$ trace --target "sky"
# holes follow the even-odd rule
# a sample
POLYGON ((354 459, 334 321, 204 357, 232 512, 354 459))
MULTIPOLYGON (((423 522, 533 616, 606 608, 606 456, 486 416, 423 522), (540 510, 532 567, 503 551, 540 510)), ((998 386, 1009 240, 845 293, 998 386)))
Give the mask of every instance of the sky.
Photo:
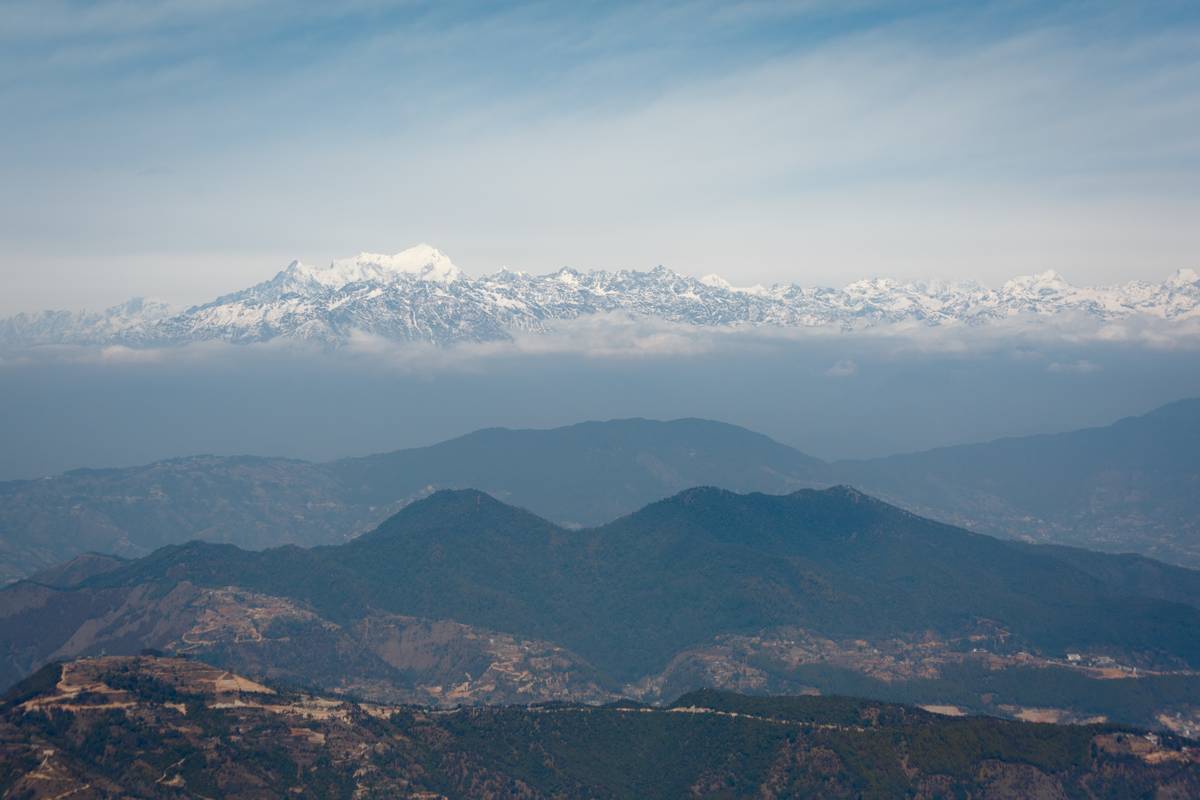
POLYGON ((717 272, 737 284, 784 282, 834 286, 867 276, 968 279, 995 285, 1013 276, 1054 268, 1079 285, 1162 278, 1200 258, 1200 6, 1194 2, 878 2, 859 0, 513 3, 237 0, 0 0, 0 294, 0 315, 44 308, 101 308, 137 294, 195 303, 270 277, 295 257, 314 264, 361 251, 395 252, 423 240, 439 247, 466 271, 669 267, 694 276, 717 272))

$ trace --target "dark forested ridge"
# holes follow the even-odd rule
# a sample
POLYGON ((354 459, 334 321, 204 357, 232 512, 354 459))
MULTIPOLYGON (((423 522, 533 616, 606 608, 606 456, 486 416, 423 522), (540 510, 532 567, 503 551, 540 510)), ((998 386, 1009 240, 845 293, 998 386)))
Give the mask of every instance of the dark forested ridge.
POLYGON ((848 484, 925 515, 994 535, 1113 551, 1132 551, 1182 565, 1200 566, 1197 523, 1200 511, 1200 401, 1190 399, 1107 427, 1050 436, 1026 437, 875 460, 827 464, 744 428, 692 418, 665 422, 637 419, 587 423, 546 430, 486 429, 431 446, 319 464, 285 459, 201 456, 124 469, 78 470, 48 479, 0 483, 0 581, 11 581, 89 550, 136 558, 164 545, 200 538, 256 549, 290 543, 308 546, 341 542, 370 529, 413 500, 443 488, 475 488, 570 527, 600 525, 684 489, 704 485, 744 492, 788 493, 798 488, 848 484))
POLYGON ((601 700, 622 694, 660 700, 701 685, 783 692, 846 686, 856 693, 1019 715, 1058 693, 1073 698, 1068 712, 1083 719, 1102 716, 1149 725, 1169 709, 1182 731, 1192 724, 1189 699, 1200 686, 1200 599, 1192 572, 1173 568, 1169 580, 1147 589, 1146 560, 1010 543, 924 519, 843 486, 774 496, 694 488, 595 529, 568 529, 474 490, 441 491, 408 506, 377 529, 343 545, 304 549, 292 546, 257 552, 202 542, 169 546, 139 560, 109 563, 65 587, 25 580, 0 591, 0 632, 7 683, 53 658, 153 647, 192 654, 245 672, 375 696, 449 703, 520 698, 601 700), (1017 674, 1035 680, 1005 683, 999 676, 1017 674))
POLYGON ((51 798, 82 789, 86 796, 336 797, 557 798, 799 797, 865 798, 982 796, 1000 798, 1057 797, 1189 797, 1200 793, 1200 753, 1191 741, 1113 726, 1038 725, 985 718, 946 718, 909 707, 838 697, 753 697, 700 690, 659 709, 626 702, 595 706, 569 704, 467 708, 443 713, 415 707, 369 705, 264 685, 191 661, 150 657, 109 658, 54 664, 9 695, 0 714, 0 792, 12 797, 51 798))
POLYGON ((288 459, 204 456, 176 459, 134 468, 78 470, 41 480, 0 482, 0 582, 21 577, 89 550, 140 557, 161 546, 196 539, 232 543, 246 548, 337 543, 372 528, 401 507, 440 488, 477 488, 568 525, 598 525, 694 485, 717 485, 730 490, 784 492, 822 482, 822 463, 768 438, 736 426, 691 418, 666 422, 634 419, 586 423, 548 430, 486 429, 431 446, 319 464, 288 459))
POLYGON ((1183 666, 1200 667, 1200 596, 1180 596, 1172 602, 1136 595, 1120 580, 1105 582, 1058 557, 926 520, 844 487, 783 495, 737 494, 716 489, 691 489, 597 529, 568 530, 475 490, 441 491, 406 508, 372 532, 342 546, 253 552, 198 543, 169 548, 84 582, 92 587, 183 579, 202 586, 230 584, 303 601, 334 619, 347 619, 374 609, 459 621, 560 641, 606 672, 625 680, 660 665, 673 653, 724 632, 750 632, 777 625, 795 625, 841 636, 864 637, 927 629, 949 634, 987 618, 1029 646, 1056 651, 1110 647, 1183 666))

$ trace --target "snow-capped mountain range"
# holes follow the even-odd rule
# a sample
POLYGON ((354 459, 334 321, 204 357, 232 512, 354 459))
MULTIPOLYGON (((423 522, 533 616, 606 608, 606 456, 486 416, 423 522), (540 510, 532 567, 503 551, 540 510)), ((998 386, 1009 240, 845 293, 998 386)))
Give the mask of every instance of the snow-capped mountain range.
POLYGON ((1200 319, 1200 274, 1185 268, 1162 283, 1138 282, 1095 288, 1074 287, 1053 271, 1014 279, 995 290, 970 283, 861 280, 840 288, 806 288, 794 284, 737 288, 715 274, 697 279, 660 267, 647 271, 578 271, 567 268, 541 276, 506 270, 475 278, 462 273, 441 251, 423 244, 394 255, 364 253, 317 268, 295 261, 268 281, 184 310, 140 297, 101 312, 46 311, 0 320, 0 345, 9 350, 49 345, 122 345, 130 347, 161 347, 208 341, 254 343, 283 338, 337 347, 362 334, 391 340, 440 344, 504 340, 519 332, 548 332, 559 322, 598 313, 623 313, 698 326, 772 326, 858 330, 900 322, 927 326, 982 325, 1010 318, 1037 318, 1072 313, 1106 321, 1140 316, 1169 321, 1200 319))

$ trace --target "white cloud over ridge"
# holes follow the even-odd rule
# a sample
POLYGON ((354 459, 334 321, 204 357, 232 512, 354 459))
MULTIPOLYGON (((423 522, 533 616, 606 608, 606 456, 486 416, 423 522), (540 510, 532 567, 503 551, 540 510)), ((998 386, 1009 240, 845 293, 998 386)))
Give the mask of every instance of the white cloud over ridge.
MULTIPOLYGON (((700 326, 614 312, 558 321, 548 333, 515 332, 511 339, 440 346, 418 342, 399 342, 364 333, 353 334, 346 346, 334 348, 284 338, 247 345, 213 341, 159 348, 47 346, 6 354, 0 361, 0 371, 49 364, 150 368, 161 365, 244 363, 251 361, 326 360, 336 367, 399 371, 419 375, 446 372, 488 372, 513 364, 564 358, 595 362, 674 360, 721 356, 786 354, 791 348, 813 346, 890 359, 921 358, 964 359, 1005 353, 1010 359, 1040 362, 1048 373, 1082 375, 1102 368, 1088 359, 1064 360, 1050 358, 1043 353, 1070 348, 1104 347, 1130 351, 1200 353, 1200 319, 1170 322, 1153 318, 1103 322, 1085 316, 1064 314, 1053 318, 1019 316, 985 325, 901 323, 848 332, 823 328, 787 328, 764 326, 700 326)), ((850 356, 834 360, 824 374, 838 379, 858 374, 859 361, 850 356)))

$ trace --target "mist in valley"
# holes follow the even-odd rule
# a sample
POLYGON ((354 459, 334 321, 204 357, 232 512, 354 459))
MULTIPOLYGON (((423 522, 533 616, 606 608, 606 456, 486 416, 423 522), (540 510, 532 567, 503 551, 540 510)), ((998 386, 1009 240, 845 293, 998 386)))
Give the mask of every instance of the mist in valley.
POLYGON ((32 478, 81 467, 123 466, 200 453, 267 455, 322 460, 429 444, 485 427, 552 427, 591 419, 701 417, 739 424, 824 459, 870 457, 1001 437, 1100 426, 1200 392, 1200 351, 1187 347, 1156 348, 1138 344, 1086 341, 1077 343, 1016 341, 926 342, 865 337, 747 338, 697 341, 685 334, 666 340, 661 332, 605 354, 545 345, 540 353, 514 346, 461 351, 401 347, 331 352, 290 347, 199 347, 157 351, 58 352, 6 361, 0 372, 0 479, 32 478))

